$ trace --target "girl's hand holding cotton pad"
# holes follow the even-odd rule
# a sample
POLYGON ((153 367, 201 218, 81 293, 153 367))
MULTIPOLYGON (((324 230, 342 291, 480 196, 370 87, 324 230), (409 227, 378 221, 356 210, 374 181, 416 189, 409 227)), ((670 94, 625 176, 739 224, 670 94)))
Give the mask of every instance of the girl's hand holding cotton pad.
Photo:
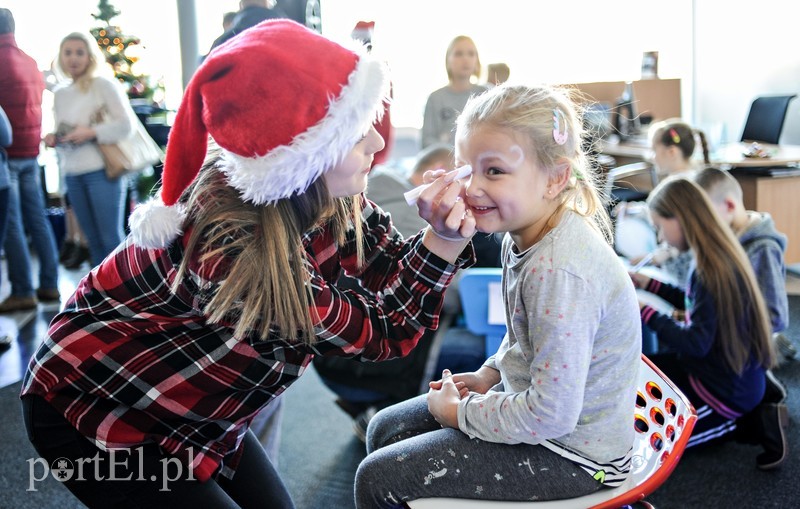
MULTIPOLYGON (((430 183, 419 186, 405 193, 404 196, 409 206, 415 206, 421 193, 431 185, 430 183)), ((469 176, 472 172, 472 167, 469 165, 465 165, 453 171, 457 172, 451 181, 459 180, 469 176)))

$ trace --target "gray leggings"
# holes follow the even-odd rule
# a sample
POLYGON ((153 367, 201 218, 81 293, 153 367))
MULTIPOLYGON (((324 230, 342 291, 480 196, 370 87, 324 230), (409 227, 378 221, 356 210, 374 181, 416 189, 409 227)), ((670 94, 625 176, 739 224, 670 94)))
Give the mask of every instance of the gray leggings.
POLYGON ((603 487, 588 474, 574 463, 539 445, 517 444, 513 445, 493 443, 470 438, 459 430, 441 427, 428 411, 426 394, 381 410, 370 422, 367 434, 367 456, 359 466, 355 481, 355 500, 357 509, 399 507, 402 501, 431 497, 444 497, 515 501, 565 499, 589 494, 603 487))

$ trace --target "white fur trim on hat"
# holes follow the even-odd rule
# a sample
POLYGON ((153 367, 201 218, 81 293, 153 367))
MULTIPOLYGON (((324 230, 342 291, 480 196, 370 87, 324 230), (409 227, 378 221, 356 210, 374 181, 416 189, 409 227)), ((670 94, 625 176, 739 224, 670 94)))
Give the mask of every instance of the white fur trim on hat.
POLYGON ((243 200, 259 205, 270 204, 297 193, 303 193, 321 175, 343 160, 383 111, 382 101, 388 97, 389 77, 385 64, 366 55, 362 55, 348 78, 348 82, 337 97, 331 99, 327 113, 320 121, 295 138, 287 145, 278 147, 262 157, 246 157, 224 150, 222 170, 227 176, 229 184, 240 192, 243 200))
POLYGON ((129 219, 131 233, 134 244, 142 248, 153 249, 165 248, 176 238, 182 234, 182 227, 186 214, 182 204, 177 204, 170 206, 164 205, 159 198, 154 198, 137 206, 133 211, 129 219))

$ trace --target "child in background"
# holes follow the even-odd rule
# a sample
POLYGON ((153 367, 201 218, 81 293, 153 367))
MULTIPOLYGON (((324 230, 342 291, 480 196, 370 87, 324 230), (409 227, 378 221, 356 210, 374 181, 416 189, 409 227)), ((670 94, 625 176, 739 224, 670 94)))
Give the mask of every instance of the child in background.
POLYGON ((786 275, 784 256, 787 243, 787 236, 776 230, 775 224, 769 214, 745 209, 742 190, 738 182, 729 172, 714 168, 706 168, 693 175, 693 180, 705 190, 723 221, 730 226, 742 245, 750 261, 770 315, 774 341, 780 355, 788 360, 794 359, 797 353, 795 346, 782 332, 789 326, 789 313, 788 298, 785 285, 786 275))
POLYGON ((651 360, 686 394, 696 408, 699 416, 688 445, 690 447, 732 437, 739 419, 752 417, 757 422, 751 431, 765 451, 756 458, 758 468, 765 469, 777 468, 786 457, 787 448, 784 429, 789 419, 785 404, 764 402, 766 372, 775 363, 769 316, 753 270, 741 245, 729 227, 722 221, 705 192, 689 178, 671 177, 658 185, 648 198, 648 206, 659 235, 670 245, 685 253, 691 249, 694 255, 685 288, 678 288, 637 273, 631 275, 636 286, 659 296, 685 312, 685 319, 679 321, 641 303, 641 321, 658 334, 659 340, 670 348, 671 352, 651 356, 651 360))
MULTIPOLYGON (((709 150, 704 132, 678 120, 667 120, 653 125, 650 129, 650 135, 653 153, 653 160, 660 180, 675 175, 685 174, 697 169, 697 163, 693 158, 698 145, 696 140, 699 140, 703 164, 709 164, 709 150)), ((651 263, 664 269, 681 285, 685 280, 691 259, 691 253, 682 253, 663 244, 656 249, 651 263)), ((642 202, 630 202, 617 207, 616 212, 618 218, 622 217, 626 220, 649 221, 647 210, 642 202)), ((634 256, 630 262, 635 265, 652 246, 658 243, 654 232, 650 238, 641 238, 637 241, 643 247, 642 256, 634 256)), ((634 239, 624 239, 625 245, 630 246, 634 239)), ((618 231, 625 230, 617 224, 618 231)), ((636 230, 636 235, 640 235, 640 230, 636 230)))
POLYGON ((79 465, 95 460, 95 476, 69 478, 63 484, 89 507, 294 507, 287 489, 250 428, 254 418, 305 372, 315 355, 334 355, 376 361, 409 354, 427 329, 436 328, 444 292, 457 270, 473 257, 468 238, 474 233, 474 220, 459 198, 463 185, 443 170, 419 198, 418 209, 431 225, 406 241, 393 228, 389 217, 363 198, 373 155, 385 145, 373 126, 388 92, 388 69, 363 51, 349 50, 294 22, 274 19, 254 26, 212 52, 191 78, 170 133, 159 196, 134 210, 129 238, 82 280, 31 359, 23 384, 22 405, 29 437, 39 455, 51 464, 58 458, 79 465), (336 280, 342 272, 360 280, 373 294, 371 298, 339 287, 336 280), (166 479, 161 466, 172 463, 182 474, 166 479), (119 471, 135 461, 137 474, 119 471), (216 144, 207 150, 209 135, 216 144))
POLYGON ((426 497, 453 497, 486 500, 545 500, 578 497, 624 481, 630 469, 635 391, 641 352, 640 326, 634 289, 624 267, 608 243, 608 217, 595 189, 595 179, 581 146, 582 124, 575 106, 564 89, 499 86, 470 100, 457 122, 456 166, 471 165, 473 172, 463 198, 475 218, 479 232, 506 232, 502 250, 504 303, 508 332, 497 352, 475 372, 453 374, 444 369, 442 380, 431 382, 429 393, 380 411, 370 423, 367 439, 368 455, 356 471, 356 508, 395 507, 403 501, 426 497))
POLYGON ((487 76, 486 87, 489 88, 505 83, 510 77, 510 67, 505 63, 499 62, 501 63, 492 63, 487 65, 487 76))
MULTIPOLYGON (((434 335, 438 331, 430 330, 425 333, 424 340, 407 356, 379 362, 360 362, 355 359, 330 356, 316 356, 313 362, 315 370, 325 385, 337 396, 336 404, 353 418, 353 429, 358 439, 365 442, 367 425, 377 410, 419 394, 426 362, 434 335)), ((425 183, 424 177, 427 172, 443 169, 449 171, 453 169, 453 149, 449 145, 437 144, 429 147, 420 153, 411 173, 407 178, 398 168, 377 166, 369 173, 367 197, 385 212, 391 215, 393 227, 405 238, 412 237, 427 225, 415 207, 409 207, 402 193, 425 183)), ((340 288, 348 288, 371 295, 353 278, 343 275, 338 282, 340 288)), ((446 294, 440 320, 448 320, 447 305, 454 290, 450 290, 446 294)))
POLYGON ((481 66, 476 46, 471 38, 462 35, 454 38, 449 45, 446 52, 446 67, 449 84, 431 93, 425 106, 423 124, 421 134, 422 149, 434 143, 446 143, 453 146, 455 137, 455 120, 471 96, 479 94, 485 91, 487 87, 472 83, 471 79, 480 77, 481 66))
POLYGON ((696 169, 696 164, 693 159, 697 146, 696 139, 700 141, 700 148, 702 152, 702 162, 706 165, 710 163, 708 146, 704 132, 693 128, 684 122, 677 120, 671 120, 658 123, 651 127, 651 138, 654 161, 660 178, 663 179, 669 176, 683 174, 696 169))

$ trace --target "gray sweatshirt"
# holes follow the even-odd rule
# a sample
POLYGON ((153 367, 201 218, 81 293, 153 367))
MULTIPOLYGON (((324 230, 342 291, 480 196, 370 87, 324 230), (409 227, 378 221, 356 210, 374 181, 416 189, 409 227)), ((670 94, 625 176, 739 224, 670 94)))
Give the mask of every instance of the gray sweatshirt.
POLYGON ((472 393, 461 401, 458 411, 459 428, 471 437, 493 442, 540 444, 575 462, 600 481, 612 486, 623 481, 629 468, 630 453, 634 439, 633 420, 637 378, 641 352, 641 325, 635 288, 622 263, 611 248, 583 217, 567 211, 558 226, 525 252, 517 253, 509 236, 504 239, 502 287, 508 332, 495 355, 484 364, 500 371, 501 383, 484 395, 472 393))
POLYGON ((785 235, 777 231, 774 222, 768 213, 748 211, 750 222, 747 228, 740 234, 739 239, 751 263, 770 315, 773 332, 780 332, 786 329, 789 323, 788 297, 785 286, 785 269, 784 256, 787 240, 785 235))
POLYGON ((456 92, 449 85, 431 93, 427 100, 424 112, 423 126, 421 132, 421 144, 423 148, 435 143, 446 143, 450 145, 455 145, 455 122, 458 116, 464 108, 469 98, 474 95, 478 95, 487 90, 484 86, 475 84, 468 90, 461 92, 456 92))

